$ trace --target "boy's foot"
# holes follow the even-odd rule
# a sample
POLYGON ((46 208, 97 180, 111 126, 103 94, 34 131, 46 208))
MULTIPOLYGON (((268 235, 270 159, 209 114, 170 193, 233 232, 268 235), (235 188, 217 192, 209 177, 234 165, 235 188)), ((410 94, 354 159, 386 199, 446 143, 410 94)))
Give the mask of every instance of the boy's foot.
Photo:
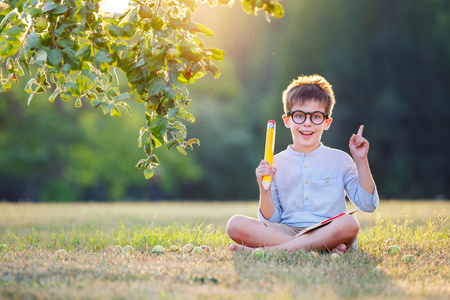
POLYGON ((345 244, 341 244, 337 246, 332 250, 334 251, 331 251, 340 255, 344 254, 344 251, 345 253, 347 247, 346 246, 345 244))
POLYGON ((229 246, 230 251, 234 252, 239 251, 243 251, 252 252, 255 248, 250 247, 237 244, 233 244, 229 246))

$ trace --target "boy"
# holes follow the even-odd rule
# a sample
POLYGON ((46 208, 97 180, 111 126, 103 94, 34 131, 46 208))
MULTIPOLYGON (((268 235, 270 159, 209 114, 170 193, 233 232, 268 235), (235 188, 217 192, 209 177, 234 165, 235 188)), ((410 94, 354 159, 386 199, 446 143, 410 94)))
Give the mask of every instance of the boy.
POLYGON ((293 251, 301 249, 310 250, 328 250, 341 254, 356 241, 359 230, 359 222, 351 215, 344 215, 325 226, 298 237, 293 237, 302 229, 346 211, 345 193, 362 212, 374 212, 379 202, 376 188, 370 170, 367 157, 369 142, 361 136, 364 128, 362 124, 357 133, 350 138, 349 146, 353 159, 345 152, 324 146, 321 142, 321 137, 324 130, 328 130, 332 122, 331 114, 335 103, 334 93, 330 84, 322 76, 315 75, 311 76, 302 76, 292 82, 283 93, 284 125, 291 130, 293 142, 287 149, 275 155, 272 169, 267 161, 262 160, 256 170, 257 181, 259 186, 260 198, 258 214, 259 220, 245 216, 237 215, 228 220, 227 229, 228 236, 237 243, 230 246, 230 251, 243 250, 252 251, 257 247, 265 247, 269 251, 284 250, 293 251), (265 174, 273 177, 271 186, 267 192, 263 189, 262 178, 265 174))

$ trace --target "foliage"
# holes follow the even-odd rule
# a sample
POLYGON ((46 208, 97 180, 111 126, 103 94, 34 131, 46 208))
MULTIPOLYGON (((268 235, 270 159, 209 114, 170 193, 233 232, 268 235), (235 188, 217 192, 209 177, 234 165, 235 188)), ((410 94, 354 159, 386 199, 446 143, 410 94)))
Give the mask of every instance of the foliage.
MULTIPOLYGON (((53 91, 48 100, 52 102, 58 97, 66 101, 75 100, 75 107, 81 107, 84 98, 89 100, 94 107, 101 107, 103 113, 119 118, 124 110, 130 112, 129 100, 132 94, 147 109, 145 125, 139 131, 138 145, 144 149, 146 156, 137 163, 137 168, 143 168, 145 177, 152 177, 159 160, 153 149, 163 146, 168 149, 174 147, 182 154, 186 155, 186 149, 193 149, 193 145, 199 144, 199 140, 194 138, 186 140, 187 130, 182 121, 194 122, 195 118, 186 108, 190 102, 187 86, 210 72, 216 79, 221 73, 214 61, 221 61, 226 53, 222 50, 208 47, 198 35, 215 36, 209 28, 192 20, 190 15, 200 7, 195 0, 164 1, 133 0, 127 12, 117 18, 107 14, 98 0, 87 1, 75 0, 20 0, 5 2, 2 6, 1 18, 0 61, 5 63, 7 74, 1 77, 1 91, 9 91, 13 82, 26 73, 32 77, 25 86, 29 104, 35 94, 42 93, 49 89, 53 91), (123 92, 117 87, 118 79, 116 69, 126 74, 130 92, 123 92)), ((260 0, 241 0, 244 11, 256 14, 258 10, 263 10, 267 16, 272 15, 279 18, 283 15, 283 8, 276 1, 260 0)), ((231 5, 234 0, 201 0, 212 5, 231 5)))

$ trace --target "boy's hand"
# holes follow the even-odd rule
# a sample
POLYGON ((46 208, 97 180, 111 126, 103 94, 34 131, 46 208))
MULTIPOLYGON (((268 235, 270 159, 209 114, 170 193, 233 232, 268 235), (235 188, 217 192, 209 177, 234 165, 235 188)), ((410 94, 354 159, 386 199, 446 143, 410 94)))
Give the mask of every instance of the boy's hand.
POLYGON ((352 155, 355 161, 356 160, 362 160, 367 158, 367 154, 369 149, 369 143, 362 135, 364 127, 364 125, 361 125, 356 135, 354 133, 350 139, 349 146, 352 155))
POLYGON ((270 164, 266 160, 262 160, 259 165, 256 169, 255 173, 256 173, 257 180, 260 187, 262 188, 262 177, 265 176, 272 176, 272 180, 276 172, 276 170, 275 168, 271 168, 270 164))

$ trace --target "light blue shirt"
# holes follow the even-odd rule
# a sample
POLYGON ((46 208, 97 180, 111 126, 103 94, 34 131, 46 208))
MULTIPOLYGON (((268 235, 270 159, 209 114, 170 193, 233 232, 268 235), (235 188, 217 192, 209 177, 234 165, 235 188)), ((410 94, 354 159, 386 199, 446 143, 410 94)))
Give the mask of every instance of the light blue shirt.
POLYGON ((379 200, 376 188, 373 195, 364 190, 360 185, 356 166, 350 155, 342 151, 321 145, 311 153, 306 154, 295 151, 290 147, 274 156, 273 165, 277 170, 272 182, 271 188, 273 200, 276 208, 274 213, 270 219, 265 219, 258 208, 258 215, 260 219, 297 227, 307 227, 347 211, 345 198, 346 194, 353 203, 363 212, 372 212, 377 208, 379 200))

